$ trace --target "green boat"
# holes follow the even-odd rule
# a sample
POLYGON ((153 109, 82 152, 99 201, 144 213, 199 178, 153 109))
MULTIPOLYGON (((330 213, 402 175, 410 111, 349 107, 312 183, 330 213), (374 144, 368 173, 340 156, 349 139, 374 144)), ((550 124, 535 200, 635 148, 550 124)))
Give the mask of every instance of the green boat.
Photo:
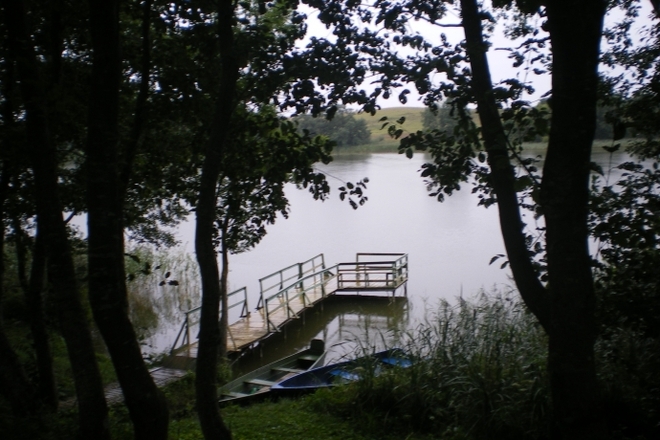
POLYGON ((323 365, 326 354, 324 340, 313 339, 308 348, 291 355, 268 364, 229 382, 219 388, 219 405, 236 404, 246 404, 266 398, 269 394, 272 386, 279 382, 295 375, 323 365))

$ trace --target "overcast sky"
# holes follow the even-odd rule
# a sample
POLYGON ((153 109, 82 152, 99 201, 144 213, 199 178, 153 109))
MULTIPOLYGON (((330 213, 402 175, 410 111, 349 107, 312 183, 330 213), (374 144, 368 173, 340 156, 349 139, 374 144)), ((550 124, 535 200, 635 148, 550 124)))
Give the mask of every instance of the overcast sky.
MULTIPOLYGON (((512 60, 508 59, 508 52, 504 49, 517 46, 516 42, 507 39, 503 33, 503 25, 499 24, 496 29, 491 40, 492 45, 488 55, 492 77, 494 83, 509 78, 514 78, 532 85, 535 90, 534 94, 525 98, 531 101, 539 100, 550 88, 550 75, 536 75, 529 71, 525 71, 522 67, 518 68, 512 67, 512 60)), ((439 43, 441 33, 446 34, 450 42, 457 43, 464 39, 463 28, 440 28, 423 21, 415 21, 412 26, 411 33, 419 33, 434 45, 439 43)), ((325 38, 331 41, 335 39, 332 33, 332 29, 327 29, 315 17, 319 14, 314 10, 304 6, 300 9, 308 16, 308 36, 315 36, 319 38, 325 38)), ((638 20, 638 29, 651 24, 650 14, 651 10, 647 1, 641 1, 642 8, 638 20)), ((420 107, 424 105, 419 98, 414 85, 405 86, 411 91, 407 105, 413 107, 420 107)), ((380 99, 379 104, 384 108, 402 106, 395 93, 389 100, 380 99)), ((443 19, 443 23, 460 24, 460 19, 456 13, 451 12, 443 19)), ((613 23, 622 14, 615 14, 607 19, 606 23, 613 23)), ((537 16, 532 19, 540 24, 542 20, 537 16)), ((365 88, 369 89, 369 85, 365 84, 365 88)))

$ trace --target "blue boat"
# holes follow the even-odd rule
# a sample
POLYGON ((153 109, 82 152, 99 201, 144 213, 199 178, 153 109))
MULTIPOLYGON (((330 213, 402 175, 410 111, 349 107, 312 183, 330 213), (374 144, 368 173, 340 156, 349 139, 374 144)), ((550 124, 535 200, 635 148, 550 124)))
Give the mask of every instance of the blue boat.
POLYGON ((271 363, 231 381, 219 388, 219 404, 223 406, 229 404, 246 404, 267 398, 272 386, 280 381, 299 373, 323 364, 326 353, 324 341, 315 339, 311 341, 310 347, 297 353, 271 363))
POLYGON ((283 380, 271 387, 272 397, 279 397, 310 393, 320 389, 339 385, 358 380, 362 371, 366 368, 372 368, 375 375, 379 374, 383 368, 392 367, 406 368, 412 365, 413 361, 402 349, 394 348, 353 360, 341 362, 309 370, 283 380))

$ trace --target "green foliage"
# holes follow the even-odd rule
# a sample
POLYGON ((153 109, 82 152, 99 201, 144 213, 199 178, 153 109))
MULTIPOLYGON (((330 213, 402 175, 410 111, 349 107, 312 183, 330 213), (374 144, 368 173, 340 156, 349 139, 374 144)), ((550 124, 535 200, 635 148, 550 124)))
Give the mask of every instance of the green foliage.
POLYGON ((621 326, 634 329, 656 339, 660 338, 660 275, 657 270, 660 260, 660 218, 658 214, 660 207, 660 172, 658 162, 654 161, 650 164, 627 162, 616 167, 623 171, 621 179, 611 185, 603 185, 602 179, 595 177, 592 187, 591 214, 590 219, 592 234, 600 245, 596 267, 597 286, 601 303, 600 313, 602 324, 613 329, 621 326))
POLYGON ((446 100, 439 105, 435 105, 430 107, 426 107, 422 117, 424 130, 428 131, 435 130, 452 132, 457 125, 456 121, 453 117, 453 113, 451 105, 446 100))
POLYGON ((298 124, 299 131, 308 131, 310 136, 324 136, 335 142, 338 147, 347 147, 368 144, 370 141, 370 133, 364 119, 356 119, 354 114, 344 108, 340 108, 330 120, 322 117, 314 117, 310 115, 303 115, 293 118, 298 124))
POLYGON ((413 367, 388 370, 375 378, 370 376, 351 385, 316 394, 313 403, 318 410, 329 411, 351 419, 365 431, 406 433, 411 432, 423 432, 434 433, 442 438, 547 438, 549 402, 548 377, 545 366, 547 340, 536 321, 517 300, 511 298, 514 292, 504 295, 489 296, 482 294, 472 302, 461 299, 456 307, 443 302, 433 317, 408 337, 407 350, 420 360, 413 367))

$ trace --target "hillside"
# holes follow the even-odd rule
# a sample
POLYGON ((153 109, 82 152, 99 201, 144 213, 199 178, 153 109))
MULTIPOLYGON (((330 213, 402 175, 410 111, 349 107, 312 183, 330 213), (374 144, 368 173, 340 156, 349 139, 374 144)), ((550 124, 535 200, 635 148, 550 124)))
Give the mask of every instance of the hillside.
POLYGON ((402 117, 407 118, 402 127, 405 131, 412 132, 422 129, 422 116, 424 111, 424 107, 394 107, 379 110, 374 117, 367 113, 361 113, 355 114, 355 118, 365 120, 371 133, 371 139, 372 143, 377 143, 391 140, 387 133, 386 129, 381 129, 383 122, 378 122, 382 117, 386 116, 389 121, 393 122, 402 117))

